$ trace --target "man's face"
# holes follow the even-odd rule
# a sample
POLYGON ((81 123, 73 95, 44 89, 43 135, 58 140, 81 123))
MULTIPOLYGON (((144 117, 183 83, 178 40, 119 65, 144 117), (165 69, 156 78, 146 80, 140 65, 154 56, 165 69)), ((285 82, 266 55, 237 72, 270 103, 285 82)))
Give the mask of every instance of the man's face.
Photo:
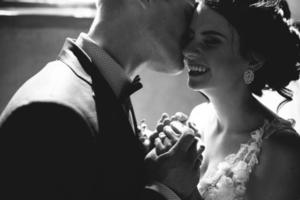
POLYGON ((184 67, 183 62, 182 50, 185 43, 185 34, 193 13, 195 6, 195 0, 151 0, 147 11, 147 18, 149 35, 153 40, 154 46, 153 53, 150 58, 152 63, 151 66, 157 71, 171 73, 176 73, 181 71, 184 67))

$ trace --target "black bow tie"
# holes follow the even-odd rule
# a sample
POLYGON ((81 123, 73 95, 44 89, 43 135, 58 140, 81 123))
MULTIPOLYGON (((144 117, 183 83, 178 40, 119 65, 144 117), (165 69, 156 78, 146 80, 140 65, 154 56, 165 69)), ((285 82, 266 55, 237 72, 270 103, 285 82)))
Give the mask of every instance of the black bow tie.
POLYGON ((120 99, 124 100, 125 99, 126 99, 132 95, 134 93, 143 87, 142 83, 140 81, 140 77, 141 76, 137 75, 130 84, 127 85, 123 90, 120 96, 120 99))
POLYGON ((137 123, 135 115, 134 110, 131 103, 130 96, 132 94, 143 87, 141 83, 140 82, 140 78, 138 74, 133 80, 131 83, 124 87, 123 91, 121 92, 120 99, 122 105, 123 105, 126 112, 127 114, 128 112, 128 117, 134 130, 134 131, 136 135, 139 131, 138 126, 137 128, 137 123))

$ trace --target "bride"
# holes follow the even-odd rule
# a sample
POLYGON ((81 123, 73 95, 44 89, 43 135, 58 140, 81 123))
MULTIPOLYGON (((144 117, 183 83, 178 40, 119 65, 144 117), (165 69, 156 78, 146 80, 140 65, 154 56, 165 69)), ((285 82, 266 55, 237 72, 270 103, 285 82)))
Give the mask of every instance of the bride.
MULTIPOLYGON (((200 0, 194 15, 189 31, 190 41, 184 51, 185 63, 189 70, 188 84, 190 88, 201 93, 206 96, 208 101, 194 108, 190 116, 189 121, 194 123, 198 130, 205 149, 200 170, 200 180, 198 187, 201 198, 207 200, 296 200, 300 198, 300 138, 290 122, 281 118, 258 101, 253 95, 261 96, 263 90, 268 89, 276 91, 284 98, 286 102, 292 100, 292 93, 285 87, 292 81, 299 80, 300 44, 299 33, 292 23, 290 17, 290 12, 286 1, 272 0, 200 0)), ((165 116, 163 121, 164 127, 157 127, 168 137, 158 137, 155 141, 156 151, 162 153, 172 147, 175 134, 178 138, 179 130, 171 124, 165 122, 170 120, 165 116)))

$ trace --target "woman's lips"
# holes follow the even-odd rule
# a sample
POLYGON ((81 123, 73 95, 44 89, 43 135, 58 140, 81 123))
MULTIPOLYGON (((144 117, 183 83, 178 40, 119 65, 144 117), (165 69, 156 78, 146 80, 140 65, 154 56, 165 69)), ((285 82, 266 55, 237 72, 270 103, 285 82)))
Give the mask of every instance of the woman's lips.
POLYGON ((186 60, 184 62, 186 67, 188 68, 189 75, 202 75, 208 72, 209 70, 209 68, 205 65, 201 63, 201 64, 194 61, 186 60))

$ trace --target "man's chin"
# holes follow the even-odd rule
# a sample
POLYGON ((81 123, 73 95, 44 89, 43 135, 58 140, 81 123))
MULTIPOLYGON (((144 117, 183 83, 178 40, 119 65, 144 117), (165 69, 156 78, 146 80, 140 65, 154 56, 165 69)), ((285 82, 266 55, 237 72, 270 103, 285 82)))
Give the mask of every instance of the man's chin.
POLYGON ((168 61, 165 60, 161 61, 152 61, 147 63, 147 68, 148 68, 157 72, 171 74, 171 75, 175 75, 179 74, 183 71, 184 67, 184 66, 183 62, 179 61, 176 62, 172 61, 168 61))
POLYGON ((183 59, 183 55, 181 49, 177 43, 172 40, 168 39, 165 40, 167 41, 161 41, 160 43, 156 44, 156 48, 152 51, 154 53, 149 57, 148 61, 150 68, 155 71, 164 73, 173 74, 178 74, 183 71, 184 67, 183 59))

